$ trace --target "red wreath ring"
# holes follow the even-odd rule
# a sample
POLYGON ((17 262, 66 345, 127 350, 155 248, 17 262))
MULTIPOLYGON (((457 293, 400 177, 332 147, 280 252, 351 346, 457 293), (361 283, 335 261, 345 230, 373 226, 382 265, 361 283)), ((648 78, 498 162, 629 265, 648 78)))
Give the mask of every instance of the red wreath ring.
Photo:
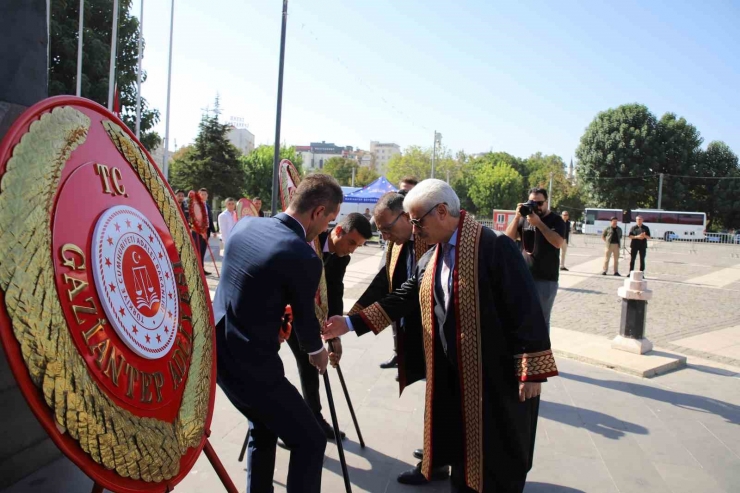
POLYGON ((189 216, 191 229, 201 236, 207 239, 209 222, 207 215, 207 209, 205 204, 199 193, 192 190, 188 193, 189 203, 189 216))

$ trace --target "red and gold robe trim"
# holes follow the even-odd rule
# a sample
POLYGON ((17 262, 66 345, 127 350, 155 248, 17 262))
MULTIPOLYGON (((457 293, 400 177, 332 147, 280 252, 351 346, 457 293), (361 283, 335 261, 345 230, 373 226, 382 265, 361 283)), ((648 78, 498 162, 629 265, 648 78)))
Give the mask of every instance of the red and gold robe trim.
POLYGON ((355 303, 349 312, 348 311, 348 316, 351 316, 361 312, 361 311, 365 308, 358 303, 355 303))
POLYGON ((403 249, 403 245, 397 245, 392 242, 388 242, 387 250, 386 255, 386 273, 388 281, 389 292, 393 292, 393 278, 398 262, 401 253, 403 249))
MULTIPOLYGON (((453 270, 453 303, 457 324, 458 352, 457 356, 459 368, 463 422, 465 484, 476 491, 481 492, 483 488, 483 392, 480 315, 478 299, 478 266, 480 237, 482 225, 462 211, 458 232, 455 266, 453 270)), ((434 343, 436 320, 434 313, 434 291, 437 263, 440 250, 438 245, 422 280, 419 292, 423 328, 427 375, 424 439, 424 458, 422 462, 422 473, 429 479, 432 469, 432 438, 434 386, 434 343)))
POLYGON ((541 352, 531 353, 525 353, 514 356, 516 367, 516 375, 519 380, 523 382, 528 381, 540 381, 545 378, 559 375, 553 354, 551 350, 546 350, 541 352))
POLYGON ((431 479, 433 454, 432 447, 432 433, 433 407, 435 380, 434 375, 434 339, 435 335, 434 292, 434 275, 439 254, 439 247, 436 247, 421 282, 419 289, 420 306, 421 312, 426 372, 425 406, 424 417, 423 448, 424 451, 421 472, 427 479, 431 479))
POLYGON ((372 331, 376 335, 391 324, 391 320, 383 308, 376 302, 371 305, 359 313, 363 320, 372 331))
POLYGON ((482 225, 466 214, 461 219, 462 226, 458 235, 455 267, 453 271, 453 288, 454 304, 458 326, 458 360, 461 382, 464 428, 464 462, 466 485, 479 492, 483 490, 483 418, 482 413, 483 390, 480 315, 478 293, 478 275, 479 247, 482 225))

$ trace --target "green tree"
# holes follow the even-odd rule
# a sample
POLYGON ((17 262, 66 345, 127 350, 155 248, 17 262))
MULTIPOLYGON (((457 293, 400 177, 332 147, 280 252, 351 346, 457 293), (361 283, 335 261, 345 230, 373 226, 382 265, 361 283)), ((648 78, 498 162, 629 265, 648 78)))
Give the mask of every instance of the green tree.
MULTIPOLYGON (((261 145, 249 154, 240 158, 241 164, 245 172, 246 178, 246 184, 243 190, 243 195, 250 198, 258 196, 262 199, 265 208, 271 207, 273 170, 274 158, 274 146, 268 145, 261 145)), ((300 173, 302 173, 302 158, 301 154, 296 152, 294 147, 281 147, 280 152, 280 160, 287 159, 291 161, 300 173)))
POLYGON ((215 110, 206 112, 202 117, 199 127, 199 132, 194 144, 186 151, 181 159, 172 159, 170 173, 170 181, 173 188, 194 189, 204 187, 208 189, 213 198, 238 197, 246 187, 247 183, 245 170, 239 160, 240 153, 238 149, 231 144, 227 138, 230 126, 219 122, 219 102, 217 97, 215 110))
POLYGON ((379 174, 372 168, 363 166, 358 168, 356 174, 355 182, 355 186, 359 187, 363 187, 368 185, 379 178, 379 174))
MULTIPOLYGON (((696 172, 697 176, 703 176, 721 178, 736 178, 732 179, 687 180, 691 185, 691 198, 693 202, 691 210, 704 211, 707 215, 707 227, 712 229, 740 227, 740 169, 738 165, 738 156, 724 142, 716 141, 710 143, 697 160, 696 172)), ((664 201, 666 196, 673 194, 673 189, 667 194, 668 188, 664 182, 664 201)), ((674 178, 669 178, 670 186, 673 187, 674 178)))
POLYGON ((644 177, 655 174, 660 167, 662 151, 660 132, 655 116, 644 105, 628 104, 599 113, 587 128, 576 151, 576 155, 579 160, 578 176, 598 204, 602 206, 632 208, 651 205, 655 192, 655 180, 644 177))
MULTIPOLYGON (((704 173, 698 169, 702 163, 703 152, 701 146, 703 140, 698 130, 683 118, 678 118, 674 113, 665 113, 658 123, 661 146, 661 163, 657 171, 672 175, 700 175, 704 173)), ((669 178, 672 193, 663 195, 661 206, 667 210, 695 210, 697 206, 692 198, 692 181, 681 178, 669 178)), ((655 198, 649 205, 657 208, 657 196, 658 178, 656 177, 650 182, 655 192, 655 198)))
MULTIPOLYGON (((83 54, 81 95, 107 107, 112 16, 112 2, 108 0, 86 0, 84 12, 83 54)), ((51 0, 49 83, 49 95, 76 94, 76 89, 79 1, 71 0, 51 0)), ((120 0, 116 68, 116 77, 123 121, 133 131, 135 127, 137 83, 137 65, 139 30, 139 20, 130 13, 132 0, 120 0)), ((150 152, 160 144, 162 138, 151 129, 159 122, 160 115, 158 110, 150 108, 146 99, 142 97, 141 141, 150 152)), ((145 71, 142 75, 142 82, 146 81, 145 71)))
POLYGON ((511 166, 503 161, 495 165, 488 163, 483 164, 475 171, 472 182, 469 188, 469 194, 479 213, 487 217, 492 214, 493 209, 514 209, 522 196, 524 184, 522 176, 511 166))
POLYGON ((356 161, 348 158, 338 156, 336 157, 332 157, 325 161, 322 172, 331 175, 338 181, 341 186, 351 186, 352 169, 357 166, 356 161))
MULTIPOLYGON (((431 147, 427 148, 423 148, 419 146, 410 146, 401 154, 394 155, 388 162, 386 176, 389 181, 397 184, 404 176, 413 176, 420 180, 431 177, 432 158, 433 154, 431 147)), ((458 163, 452 156, 452 152, 443 146, 440 146, 437 150, 435 158, 435 178, 446 180, 447 175, 447 171, 450 171, 450 181, 459 174, 458 163)))

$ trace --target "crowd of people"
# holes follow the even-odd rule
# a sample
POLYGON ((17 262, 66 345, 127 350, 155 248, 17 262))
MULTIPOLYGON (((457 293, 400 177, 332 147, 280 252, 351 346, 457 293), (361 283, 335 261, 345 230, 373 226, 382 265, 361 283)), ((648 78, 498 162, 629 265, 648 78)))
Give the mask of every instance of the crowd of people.
MULTIPOLYGON (((330 365, 337 366, 342 356, 341 336, 353 331, 358 337, 393 327, 393 356, 379 366, 396 370, 400 393, 415 382, 426 381, 424 444, 412 452, 419 464, 397 476, 400 483, 416 485, 450 478, 451 492, 522 492, 532 463, 542 382, 558 373, 550 346, 550 319, 561 271, 565 271, 571 224, 567 210, 560 215, 550 211, 547 189, 532 188, 503 235, 484 227, 462 209, 455 191, 442 180, 403 178, 398 191, 384 194, 372 210, 349 214, 333 227, 344 195, 338 183, 329 175, 313 174, 302 179, 286 211, 265 219, 259 198, 253 199, 262 217, 237 218, 235 198, 227 198, 217 220, 222 244, 223 267, 214 302, 217 339, 218 383, 230 401, 249 421, 247 492, 271 492, 277 443, 291 451, 287 485, 288 492, 320 492, 323 457, 327 440, 343 440, 346 434, 333 428, 323 416, 318 378, 330 365), (375 229, 386 244, 380 268, 365 292, 346 313, 343 303, 345 273, 353 252, 371 238, 375 229), (278 349, 286 341, 298 365, 301 393, 286 379, 278 349), (327 320, 320 320, 314 307, 319 297, 326 296, 327 320), (292 330, 285 332, 285 312, 290 306, 292 330), (326 294, 319 290, 322 275, 326 284, 326 294)), ((642 269, 650 231, 639 219, 628 235, 632 240, 631 270, 639 255, 642 269)), ((606 246, 605 273, 610 255, 618 254, 622 233, 615 220, 603 236, 606 246)), ((183 191, 176 192, 186 217, 189 209, 183 191)), ((215 234, 209 206, 208 235, 215 234)), ((194 241, 203 242, 208 238, 194 230, 194 241)), ((207 203, 207 189, 198 192, 207 203)), ((619 275, 615 256, 614 273, 619 275)))

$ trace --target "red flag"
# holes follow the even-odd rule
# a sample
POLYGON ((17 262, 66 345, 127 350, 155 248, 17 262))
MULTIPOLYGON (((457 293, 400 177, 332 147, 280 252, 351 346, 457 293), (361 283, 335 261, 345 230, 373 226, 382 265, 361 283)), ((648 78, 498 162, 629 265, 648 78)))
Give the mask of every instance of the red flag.
POLYGON ((117 87, 117 83, 115 83, 114 88, 114 92, 113 113, 119 118, 121 118, 120 104, 119 93, 117 87))

